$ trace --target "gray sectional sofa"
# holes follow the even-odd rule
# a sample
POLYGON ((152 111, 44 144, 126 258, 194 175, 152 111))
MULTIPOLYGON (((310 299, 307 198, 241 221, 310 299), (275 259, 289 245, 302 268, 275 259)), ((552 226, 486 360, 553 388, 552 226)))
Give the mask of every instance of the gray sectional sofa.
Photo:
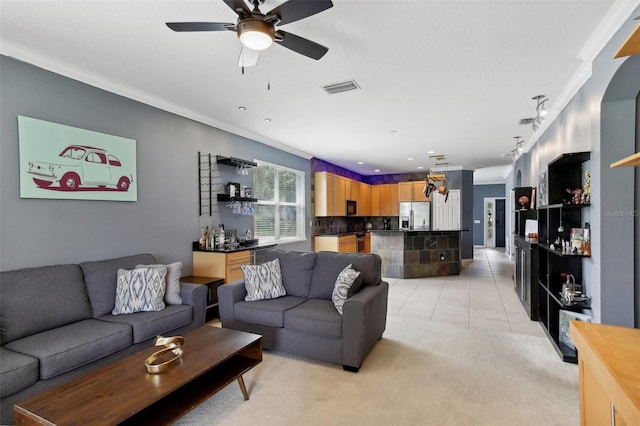
POLYGON ((0 272, 0 424, 11 424, 13 404, 122 357, 153 345, 155 336, 159 334, 178 335, 204 324, 207 290, 205 286, 182 283, 180 290, 182 305, 168 305, 160 311, 117 315, 110 314, 114 307, 118 269, 134 269, 137 265, 157 263, 152 254, 141 254, 114 259, 0 272))
POLYGON ((286 292, 285 296, 267 300, 245 301, 246 292, 244 279, 218 287, 218 296, 220 316, 223 327, 255 333, 263 335, 263 348, 300 355, 342 365, 345 370, 357 372, 366 356, 381 337, 386 327, 388 292, 389 284, 381 279, 381 258, 375 254, 365 254, 325 252, 300 252, 274 249, 265 252, 265 261, 279 259, 283 282, 286 292), (362 283, 359 291, 347 299, 343 306, 343 316, 338 313, 332 301, 332 294, 336 280, 341 271, 350 264, 361 273, 362 283))

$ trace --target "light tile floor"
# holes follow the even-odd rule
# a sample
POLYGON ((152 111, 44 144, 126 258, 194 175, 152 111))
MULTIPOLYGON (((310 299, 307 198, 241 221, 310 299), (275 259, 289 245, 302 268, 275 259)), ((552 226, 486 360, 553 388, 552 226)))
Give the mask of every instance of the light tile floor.
POLYGON ((546 336, 538 322, 530 320, 515 293, 513 280, 514 264, 501 249, 474 248, 474 262, 465 262, 460 275, 413 279, 383 278, 390 284, 388 308, 388 315, 393 316, 415 318, 430 321, 447 323, 470 328, 477 328, 541 336, 546 336))

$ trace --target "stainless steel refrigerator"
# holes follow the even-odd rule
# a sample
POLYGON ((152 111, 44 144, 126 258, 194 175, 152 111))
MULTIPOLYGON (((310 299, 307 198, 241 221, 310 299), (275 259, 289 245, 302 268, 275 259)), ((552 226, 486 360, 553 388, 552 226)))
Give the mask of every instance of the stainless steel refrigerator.
POLYGON ((399 215, 399 228, 405 230, 430 230, 430 202, 400 202, 399 215))

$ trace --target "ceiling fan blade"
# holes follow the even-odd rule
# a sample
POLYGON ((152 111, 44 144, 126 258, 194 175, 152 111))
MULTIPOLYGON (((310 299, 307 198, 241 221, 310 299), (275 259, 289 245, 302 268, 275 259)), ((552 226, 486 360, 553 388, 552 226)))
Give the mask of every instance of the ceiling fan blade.
POLYGON ((313 59, 318 60, 324 56, 329 49, 326 47, 314 42, 296 35, 280 30, 276 31, 276 37, 275 41, 287 48, 291 50, 313 59))
MULTIPOLYGON (((265 15, 277 15, 280 19, 279 25, 283 25, 317 14, 334 6, 331 0, 290 0, 273 9, 265 15)), ((232 0, 224 0, 228 2, 232 0)))
POLYGON ((208 31, 218 31, 235 30, 236 24, 230 23, 197 22, 174 22, 165 24, 174 31, 179 32, 185 32, 208 31))
POLYGON ((239 57, 238 66, 246 68, 247 67, 251 67, 256 66, 259 58, 259 51, 255 51, 244 46, 241 49, 239 57))
POLYGON ((223 0, 225 4, 226 4, 239 15, 243 12, 250 15, 251 14, 251 10, 250 9, 244 0, 223 0))

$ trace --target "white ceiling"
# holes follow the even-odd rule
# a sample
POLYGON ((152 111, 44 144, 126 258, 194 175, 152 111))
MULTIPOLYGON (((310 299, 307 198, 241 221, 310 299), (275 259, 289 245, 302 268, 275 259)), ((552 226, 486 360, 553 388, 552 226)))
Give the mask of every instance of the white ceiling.
MULTIPOLYGON (((318 62, 276 45, 263 53, 256 68, 247 68, 243 76, 237 64, 241 44, 233 32, 175 33, 167 28, 164 22, 179 21, 235 22, 237 15, 220 0, 184 1, 0 1, 0 32, 2 53, 250 138, 308 157, 314 156, 365 175, 418 171, 418 165, 426 170, 436 166, 427 151, 444 154, 451 166, 472 170, 488 167, 486 181, 498 179, 511 163, 511 157, 501 157, 515 147, 513 136, 532 139, 532 127, 518 125, 520 118, 535 116, 535 95, 545 94, 550 109, 582 65, 578 55, 614 4, 613 0, 579 1, 523 1, 334 0, 334 8, 281 28, 329 47, 329 52, 318 62), (328 96, 320 86, 354 78, 362 89, 328 96)), ((260 10, 267 11, 283 1, 267 0, 260 10)))

